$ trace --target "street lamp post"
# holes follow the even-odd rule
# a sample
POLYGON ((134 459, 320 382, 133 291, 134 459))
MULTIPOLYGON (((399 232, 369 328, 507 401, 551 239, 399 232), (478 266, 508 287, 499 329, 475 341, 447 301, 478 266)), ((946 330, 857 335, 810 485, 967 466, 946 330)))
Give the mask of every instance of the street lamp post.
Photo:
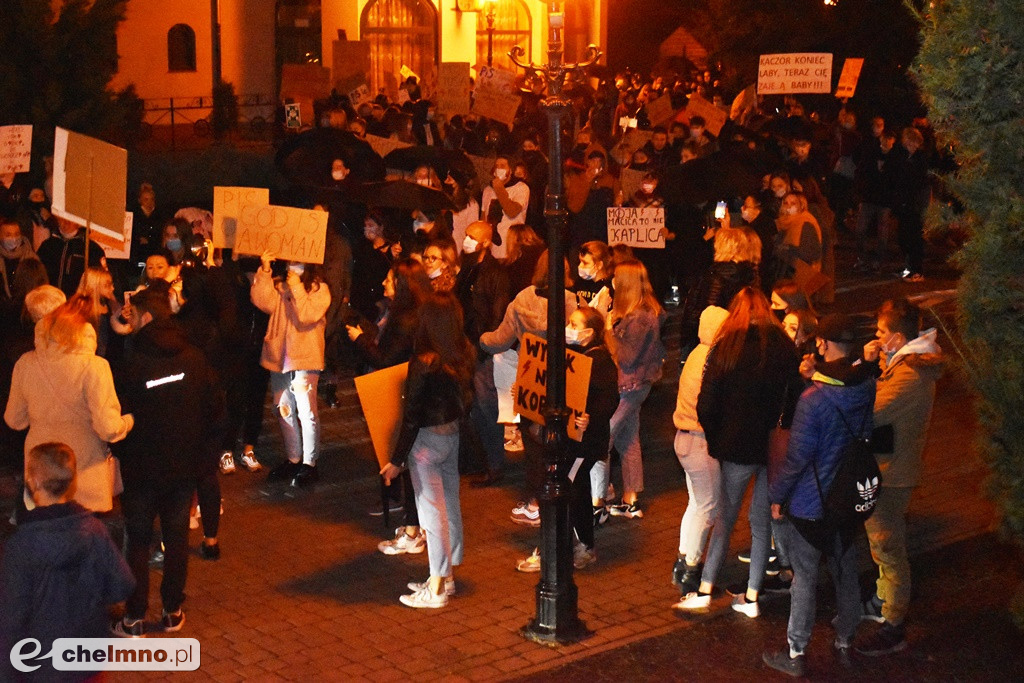
POLYGON ((595 45, 589 45, 584 63, 563 64, 563 43, 564 15, 561 2, 553 1, 549 3, 548 64, 542 67, 523 61, 527 54, 520 46, 514 46, 508 55, 515 65, 546 80, 549 92, 542 105, 548 122, 549 178, 545 207, 545 215, 548 227, 549 277, 546 374, 547 380, 547 408, 545 412, 545 455, 546 479, 539 499, 541 519, 541 577, 536 589, 536 617, 520 631, 527 639, 547 644, 575 642, 590 634, 578 615, 578 594, 573 579, 573 532, 568 510, 570 486, 567 476, 569 465, 564 445, 569 414, 565 401, 565 360, 564 261, 568 220, 564 190, 562 148, 561 142, 563 121, 571 112, 571 102, 563 93, 566 77, 597 62, 602 53, 595 45))
POLYGON ((494 21, 496 13, 495 8, 496 0, 488 0, 486 17, 487 25, 488 46, 487 57, 487 66, 492 68, 493 56, 494 21))

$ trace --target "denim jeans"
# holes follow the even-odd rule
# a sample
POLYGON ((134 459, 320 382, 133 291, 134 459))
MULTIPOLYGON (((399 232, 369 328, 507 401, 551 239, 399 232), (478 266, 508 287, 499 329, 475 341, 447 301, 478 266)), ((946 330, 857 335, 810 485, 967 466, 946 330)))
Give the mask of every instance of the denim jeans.
POLYGON ((719 500, 720 480, 720 463, 708 455, 706 438, 703 433, 678 431, 675 438, 674 445, 676 455, 685 472, 688 498, 688 503, 680 524, 679 544, 678 551, 691 566, 699 564, 714 523, 714 517, 719 500))
POLYGON ((187 571, 190 504, 197 484, 195 480, 166 483, 145 482, 127 486, 122 494, 121 501, 127 539, 126 559, 136 580, 136 588, 126 602, 126 615, 131 619, 145 618, 148 606, 150 569, 148 565, 155 521, 159 517, 165 557, 160 590, 164 610, 175 613, 183 602, 187 571))
MULTIPOLYGON (((816 615, 816 595, 820 560, 822 552, 801 533, 796 524, 787 524, 785 528, 787 546, 794 575, 790 592, 791 604, 787 635, 790 648, 796 652, 804 652, 809 642, 816 615)), ((836 592, 838 615, 833 622, 837 645, 846 646, 852 644, 861 613, 861 608, 854 534, 852 530, 846 533, 830 532, 826 555, 836 592)))
POLYGON ((317 400, 317 388, 320 371, 309 371, 297 370, 285 373, 272 372, 270 381, 274 404, 277 406, 279 419, 288 460, 294 463, 300 462, 315 466, 318 455, 320 428, 317 400))
POLYGON ((451 576, 453 566, 461 565, 463 554, 463 528, 460 504, 458 462, 459 440, 458 423, 448 423, 454 431, 449 434, 438 434, 430 428, 420 428, 408 460, 408 464, 413 484, 420 525, 426 534, 430 577, 451 576))
MULTIPOLYGON (((609 450, 613 447, 619 452, 621 460, 623 490, 638 493, 643 491, 643 470, 641 446, 639 435, 640 417, 641 406, 651 391, 651 385, 645 383, 634 389, 620 392, 620 398, 618 406, 610 420, 610 439, 609 450)), ((603 498, 610 482, 610 460, 606 458, 596 462, 591 472, 591 486, 594 496, 603 498)))
POLYGON ((490 357, 478 364, 473 378, 474 396, 470 417, 485 452, 487 470, 494 473, 502 472, 505 464, 504 443, 504 426, 498 423, 498 400, 494 379, 494 361, 490 357))
POLYGON ((767 468, 763 465, 744 465, 721 460, 721 480, 720 499, 701 580, 714 586, 719 571, 728 553, 730 536, 734 528, 746 489, 751 479, 755 480, 749 514, 752 542, 748 584, 748 589, 760 591, 766 569, 770 544, 770 507, 767 494, 767 468))

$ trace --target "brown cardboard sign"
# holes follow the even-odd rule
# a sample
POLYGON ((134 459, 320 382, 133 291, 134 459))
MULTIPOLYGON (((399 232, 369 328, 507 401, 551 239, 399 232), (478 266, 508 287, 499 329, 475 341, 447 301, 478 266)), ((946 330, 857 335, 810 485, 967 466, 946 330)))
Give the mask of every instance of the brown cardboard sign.
POLYGON ((80 225, 90 224, 90 228, 117 240, 123 240, 127 177, 127 152, 123 149, 93 138, 57 127, 55 137, 52 213, 80 225))
POLYGON ((214 187, 212 241, 214 246, 220 248, 233 248, 238 220, 241 214, 269 204, 269 190, 265 188, 233 187, 214 187))
POLYGON ((379 466, 382 468, 389 463, 399 435, 403 417, 405 384, 408 374, 409 363, 404 363, 354 378, 355 386, 370 435, 379 466))
MULTIPOLYGON (((546 386, 547 370, 546 361, 547 345, 545 340, 527 332, 523 337, 519 352, 519 363, 514 391, 516 412, 537 423, 544 424, 543 413, 546 407, 546 386)), ((568 436, 579 443, 583 435, 576 426, 575 418, 585 413, 592 363, 592 358, 566 348, 566 405, 571 411, 568 423, 568 436)))
POLYGON ((437 87, 435 97, 438 108, 449 117, 458 114, 464 115, 470 112, 470 64, 466 62, 451 62, 439 64, 437 87))
POLYGON ((260 255, 269 250, 276 259, 319 264, 323 264, 328 216, 328 212, 271 205, 244 207, 238 214, 234 245, 234 251, 239 254, 260 255))
POLYGON ((687 119, 690 119, 695 116, 700 116, 706 121, 706 130, 717 138, 720 134, 721 130, 728 118, 728 114, 724 111, 716 106, 711 102, 695 94, 690 96, 686 110, 687 119))

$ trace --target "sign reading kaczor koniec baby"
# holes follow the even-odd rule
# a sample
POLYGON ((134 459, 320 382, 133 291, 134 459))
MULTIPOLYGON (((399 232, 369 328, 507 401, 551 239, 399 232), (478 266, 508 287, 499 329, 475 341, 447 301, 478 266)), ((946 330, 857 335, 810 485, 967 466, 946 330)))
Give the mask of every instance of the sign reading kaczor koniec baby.
POLYGON ((665 209, 660 208, 612 207, 607 209, 607 233, 609 245, 624 244, 631 247, 665 249, 665 244, 664 230, 665 226, 665 209))
POLYGON ((759 61, 757 95, 789 94, 832 93, 832 53, 786 53, 761 55, 759 61))
MULTIPOLYGON (((544 424, 544 412, 547 400, 546 380, 547 376, 546 354, 548 348, 545 340, 533 334, 525 333, 519 351, 519 362, 514 390, 516 412, 539 424, 544 424)), ((576 427, 575 418, 585 413, 592 363, 591 357, 566 348, 565 366, 566 370, 565 399, 566 406, 571 412, 568 421, 568 436, 578 442, 582 440, 583 433, 576 427)))

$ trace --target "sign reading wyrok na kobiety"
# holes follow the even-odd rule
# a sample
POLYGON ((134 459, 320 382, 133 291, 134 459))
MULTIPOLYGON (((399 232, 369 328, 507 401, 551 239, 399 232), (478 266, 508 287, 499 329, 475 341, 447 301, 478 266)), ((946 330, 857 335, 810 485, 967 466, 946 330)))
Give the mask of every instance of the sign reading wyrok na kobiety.
POLYGON ((220 187, 214 186, 212 242, 214 246, 220 248, 233 248, 237 229, 238 220, 242 213, 252 211, 261 207, 269 205, 269 190, 265 188, 235 187, 220 187))
MULTIPOLYGON (((519 351, 519 362, 514 390, 516 412, 525 417, 540 424, 545 422, 543 413, 547 402, 547 342, 534 334, 525 333, 519 351)), ((568 436, 578 442, 582 440, 583 433, 576 427, 575 418, 585 413, 592 363, 592 358, 566 348, 565 366, 566 370, 566 405, 570 412, 568 423, 568 436)))
POLYGON ((13 173, 28 172, 30 168, 32 133, 32 125, 11 125, 9 126, 0 126, 0 173, 13 173))
POLYGON ((631 247, 665 249, 665 240, 663 230, 665 226, 665 208, 612 207, 607 209, 607 223, 608 245, 623 244, 631 247))
POLYGON ((831 93, 832 53, 786 53, 784 54, 766 54, 760 56, 757 89, 758 95, 816 93, 831 93))
POLYGON ((323 264, 328 216, 328 212, 271 205, 244 207, 237 218, 234 245, 234 251, 238 254, 260 255, 269 250, 276 259, 319 264, 323 264))
POLYGON ((126 150, 87 136, 57 128, 55 133, 52 214, 104 234, 118 241, 123 241, 126 203, 127 169, 127 154, 126 150))

